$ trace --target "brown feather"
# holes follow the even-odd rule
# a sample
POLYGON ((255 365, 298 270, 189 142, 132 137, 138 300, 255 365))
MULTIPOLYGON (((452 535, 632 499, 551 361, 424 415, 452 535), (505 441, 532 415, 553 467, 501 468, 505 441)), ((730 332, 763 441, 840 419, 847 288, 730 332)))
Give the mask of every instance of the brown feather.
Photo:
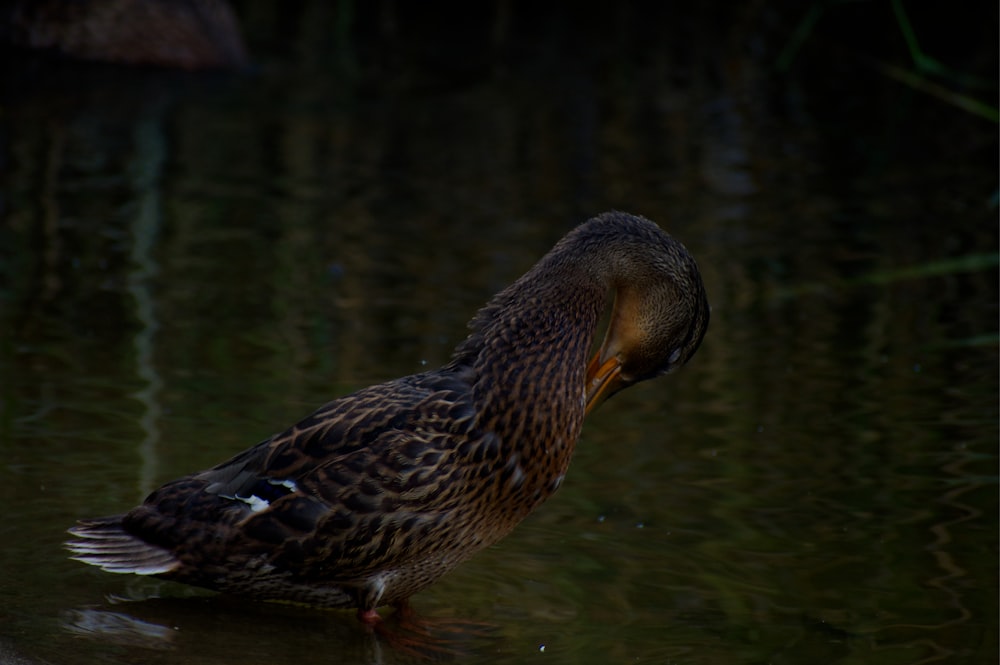
POLYGON ((600 389, 608 394, 686 363, 700 343, 708 323, 708 305, 696 264, 684 248, 647 219, 609 212, 576 228, 524 276, 492 299, 471 321, 471 333, 443 368, 373 386, 329 403, 285 431, 215 467, 166 484, 125 515, 79 523, 68 546, 80 560, 114 572, 146 574, 250 596, 366 610, 406 599, 476 552, 500 539, 558 488, 567 469, 589 403, 588 353, 609 292, 615 292, 615 310, 598 358, 613 373, 600 389))

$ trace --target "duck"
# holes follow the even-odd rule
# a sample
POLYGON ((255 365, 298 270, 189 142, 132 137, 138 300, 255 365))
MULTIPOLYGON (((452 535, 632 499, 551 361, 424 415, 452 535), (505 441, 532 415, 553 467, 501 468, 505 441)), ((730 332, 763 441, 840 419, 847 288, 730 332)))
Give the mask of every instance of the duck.
POLYGON ((410 598, 479 551, 501 540, 562 485, 586 415, 618 391, 682 367, 700 346, 709 322, 709 303, 696 261, 681 243, 645 217, 612 210, 592 218, 571 230, 524 275, 498 293, 472 317, 467 335, 444 366, 369 387, 331 401, 283 431, 213 467, 166 483, 126 513, 77 521, 66 544, 73 558, 109 572, 155 577, 255 599, 284 601, 327 608, 355 609, 363 624, 377 625, 382 607, 407 610, 410 598), (606 334, 591 356, 597 332, 607 311, 606 334))
POLYGON ((0 23, 5 27, 1 37, 12 46, 50 52, 65 58, 132 66, 146 66, 194 71, 201 70, 247 71, 250 66, 250 59, 236 14, 227 0, 188 0, 184 2, 165 2, 161 0, 88 0, 84 2, 66 2, 62 0, 15 0, 0 7, 0 23))

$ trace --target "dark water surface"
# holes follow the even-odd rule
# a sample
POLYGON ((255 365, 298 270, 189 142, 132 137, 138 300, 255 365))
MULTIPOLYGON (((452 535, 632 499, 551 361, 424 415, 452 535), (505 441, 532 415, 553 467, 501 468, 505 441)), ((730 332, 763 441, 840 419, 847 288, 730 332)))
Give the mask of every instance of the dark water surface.
POLYGON ((488 635, 462 638, 460 663, 994 663, 997 658, 997 548, 998 329, 996 125, 817 45, 801 53, 791 74, 774 72, 775 47, 751 57, 702 20, 687 19, 682 45, 633 14, 568 28, 558 21, 457 34, 344 37, 332 11, 304 4, 288 42, 259 3, 248 3, 247 31, 262 63, 251 76, 189 75, 24 59, 7 65, 0 234, 0 663, 412 663, 415 659, 361 630, 351 614, 239 601, 152 580, 110 575, 69 560, 60 545, 74 519, 127 510, 159 483, 222 461, 340 394, 445 362, 476 308, 525 270, 574 224, 613 207, 649 216, 685 242, 700 263, 714 310, 702 349, 684 370, 625 392, 590 417, 563 489, 511 535, 413 599, 422 616, 487 623, 488 635))

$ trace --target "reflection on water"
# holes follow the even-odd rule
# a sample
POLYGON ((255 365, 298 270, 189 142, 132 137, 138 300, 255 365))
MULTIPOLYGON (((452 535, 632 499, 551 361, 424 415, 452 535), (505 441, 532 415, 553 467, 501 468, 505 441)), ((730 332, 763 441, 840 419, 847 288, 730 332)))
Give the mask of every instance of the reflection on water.
POLYGON ((157 114, 143 119, 137 126, 135 140, 136 159, 132 169, 138 207, 132 214, 132 243, 130 255, 131 268, 127 280, 128 290, 135 301, 135 317, 140 327, 134 336, 136 371, 144 386, 134 393, 134 397, 144 408, 145 412, 140 419, 140 425, 145 435, 140 446, 142 462, 139 486, 140 494, 145 495, 155 489, 155 450, 159 437, 158 421, 161 414, 158 393, 163 383, 154 361, 154 339, 158 326, 150 281, 156 275, 156 264, 152 254, 155 246, 162 215, 162 198, 160 192, 160 181, 165 150, 162 122, 157 114))
MULTIPOLYGON (((0 441, 3 453, 0 656, 55 663, 412 662, 343 613, 227 599, 168 584, 103 574, 65 559, 62 533, 76 518, 123 511, 155 484, 226 459, 340 393, 445 362, 475 308, 541 256, 570 226, 597 212, 616 207, 652 217, 685 242, 700 262, 714 310, 704 347, 685 370, 617 396, 590 419, 563 490, 509 537, 413 600, 422 615, 496 625, 496 633, 461 643, 463 658, 479 662, 687 662, 993 662, 996 654, 997 260, 995 126, 864 72, 843 79, 817 51, 798 79, 775 79, 764 57, 739 57, 706 20, 651 21, 631 37, 636 18, 623 9, 598 40, 590 24, 514 23, 485 41, 462 63, 400 33, 361 34, 331 50, 316 15, 299 16, 299 51, 272 55, 254 78, 204 78, 48 64, 7 107, 0 254, 0 441), (700 37, 665 39, 650 26, 676 24, 700 37)), ((266 43, 271 23, 251 14, 247 38, 266 43)))

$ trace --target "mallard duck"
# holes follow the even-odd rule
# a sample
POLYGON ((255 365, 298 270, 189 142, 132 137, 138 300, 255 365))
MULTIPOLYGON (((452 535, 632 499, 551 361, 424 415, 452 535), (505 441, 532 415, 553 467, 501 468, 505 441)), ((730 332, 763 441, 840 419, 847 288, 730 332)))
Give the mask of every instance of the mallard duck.
POLYGON ((3 37, 15 46, 52 51, 71 58, 128 65, 145 65, 192 70, 217 69, 245 69, 250 63, 236 14, 225 0, 188 0, 184 2, 156 0, 88 0, 84 2, 67 2, 63 0, 15 0, 0 5, 0 22, 5 25, 3 37))
POLYGON ((79 521, 67 545, 76 559, 111 572, 150 575, 230 593, 337 608, 357 608, 360 620, 375 625, 380 619, 377 608, 389 605, 404 609, 409 598, 478 551, 501 539, 561 486, 586 414, 615 392, 682 366, 697 350, 708 324, 709 306, 696 262, 682 245, 646 218, 610 211, 577 226, 523 276, 493 298, 471 319, 470 332, 444 367, 372 386, 332 401, 284 431, 214 467, 167 483, 126 514, 79 521), (604 341, 588 363, 595 333, 611 293, 614 301, 604 341))

